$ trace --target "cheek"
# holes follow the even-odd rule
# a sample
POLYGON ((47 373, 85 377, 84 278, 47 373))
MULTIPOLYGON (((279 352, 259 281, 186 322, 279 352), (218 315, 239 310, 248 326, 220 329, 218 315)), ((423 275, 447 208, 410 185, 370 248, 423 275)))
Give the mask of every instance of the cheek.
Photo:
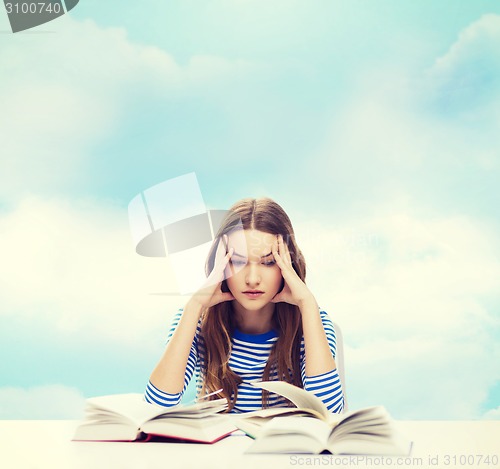
POLYGON ((230 267, 226 267, 225 274, 227 286, 232 290, 232 286, 236 286, 242 282, 244 283, 244 277, 242 272, 237 272, 231 273, 230 267))
POLYGON ((277 291, 281 286, 282 278, 281 270, 278 268, 272 268, 268 274, 268 277, 267 277, 269 285, 272 286, 273 289, 277 291))
POLYGON ((231 291, 234 284, 234 277, 232 276, 229 277, 227 271, 225 274, 226 284, 231 291))

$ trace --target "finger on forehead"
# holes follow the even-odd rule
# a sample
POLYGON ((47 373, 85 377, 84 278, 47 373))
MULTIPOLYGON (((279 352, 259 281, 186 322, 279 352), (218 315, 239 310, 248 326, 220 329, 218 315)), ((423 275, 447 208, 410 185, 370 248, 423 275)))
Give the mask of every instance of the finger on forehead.
POLYGON ((217 242, 216 255, 216 259, 219 259, 226 255, 227 251, 224 241, 222 238, 223 237, 219 237, 217 242))
POLYGON ((248 247, 246 238, 243 230, 239 229, 235 229, 227 233, 227 245, 228 249, 232 247, 236 253, 246 256, 248 255, 248 247))
POLYGON ((276 247, 279 243, 279 235, 276 235, 275 239, 273 243, 273 245, 276 245, 276 247))

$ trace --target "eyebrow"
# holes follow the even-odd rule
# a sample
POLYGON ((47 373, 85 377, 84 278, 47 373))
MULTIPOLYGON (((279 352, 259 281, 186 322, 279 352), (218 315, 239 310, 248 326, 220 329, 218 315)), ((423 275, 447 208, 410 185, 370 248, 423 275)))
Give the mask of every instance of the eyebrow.
MULTIPOLYGON (((235 252, 234 251, 233 256, 236 256, 247 259, 247 256, 244 256, 235 252)), ((269 252, 269 253, 260 257, 262 259, 267 257, 273 254, 271 253, 273 252, 269 252)))

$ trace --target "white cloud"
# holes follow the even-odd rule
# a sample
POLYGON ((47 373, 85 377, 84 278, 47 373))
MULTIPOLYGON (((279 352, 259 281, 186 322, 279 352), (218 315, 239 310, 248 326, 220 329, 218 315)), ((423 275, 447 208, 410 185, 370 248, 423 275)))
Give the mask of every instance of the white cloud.
POLYGON ((0 292, 0 314, 6 318, 14 315, 28 324, 32 317, 42 318, 47 325, 62 334, 88 337, 89 343, 102 339, 147 345, 151 335, 160 339, 172 314, 184 304, 185 298, 174 296, 155 296, 150 293, 175 292, 175 278, 164 258, 144 258, 135 253, 130 237, 126 210, 104 201, 87 200, 71 201, 31 197, 25 199, 13 211, 0 215, 0 233, 2 231, 0 281, 2 288, 0 292))
MULTIPOLYGON (((476 80, 496 72, 500 66, 500 58, 494 53, 500 43, 500 15, 494 14, 486 14, 462 30, 457 40, 443 56, 437 58, 431 71, 436 77, 440 75, 443 79, 456 77, 462 80, 457 85, 468 86, 480 84, 476 80)), ((479 93, 483 90, 475 88, 475 93, 479 93)), ((491 80, 496 77, 490 76, 491 80)))
POLYGON ((483 417, 484 419, 493 420, 500 420, 500 406, 499 406, 496 408, 491 409, 484 413, 483 417))
POLYGON ((488 392, 500 378, 497 365, 500 359, 500 347, 498 343, 499 321, 493 310, 500 290, 500 249, 494 227, 478 220, 462 216, 431 218, 414 215, 412 209, 390 213, 380 206, 376 209, 381 215, 365 219, 352 219, 332 229, 313 222, 297 228, 297 235, 308 264, 308 282, 319 303, 342 326, 346 348, 346 368, 351 404, 357 406, 384 403, 400 418, 477 418, 488 396, 488 392))
POLYGON ((497 198, 498 189, 493 176, 500 168, 499 112, 500 84, 499 80, 500 58, 494 52, 500 45, 500 15, 486 15, 465 29, 446 53, 439 57, 429 70, 409 70, 396 63, 389 68, 370 69, 361 74, 347 91, 349 98, 337 107, 326 138, 318 152, 306 159, 300 170, 304 172, 304 179, 311 179, 330 188, 332 194, 331 203, 339 214, 345 206, 354 211, 358 206, 371 210, 371 204, 391 200, 391 210, 404 209, 407 203, 418 204, 437 213, 442 209, 459 211, 464 204, 469 211, 473 207, 480 211, 495 211, 491 201, 497 198))
POLYGON ((0 162, 0 196, 4 199, 17 199, 29 193, 49 188, 63 190, 80 183, 83 175, 90 171, 88 152, 102 139, 111 137, 135 101, 143 103, 200 93, 204 90, 227 90, 228 84, 237 79, 246 79, 260 69, 255 65, 242 60, 231 60, 209 55, 193 56, 185 66, 180 66, 172 56, 158 47, 132 43, 122 28, 99 28, 91 19, 79 22, 67 15, 51 23, 52 33, 8 36, 3 42, 0 63, 1 88, 0 139, 2 143, 2 158, 0 162))
POLYGON ((85 399, 78 389, 58 384, 52 385, 36 386, 31 388, 9 387, 0 388, 0 419, 4 420, 15 419, 27 419, 31 420, 44 419, 79 419, 83 417, 84 401, 85 399))
POLYGON ((500 115, 498 103, 500 98, 500 82, 499 78, 500 64, 500 58, 496 52, 500 46, 500 15, 492 14, 486 14, 462 30, 457 40, 443 56, 437 58, 426 77, 427 82, 423 91, 429 95, 431 104, 436 110, 452 119, 461 121, 474 128, 478 127, 489 136, 490 143, 493 138, 498 141, 490 131, 491 124, 497 126, 500 121, 500 115))

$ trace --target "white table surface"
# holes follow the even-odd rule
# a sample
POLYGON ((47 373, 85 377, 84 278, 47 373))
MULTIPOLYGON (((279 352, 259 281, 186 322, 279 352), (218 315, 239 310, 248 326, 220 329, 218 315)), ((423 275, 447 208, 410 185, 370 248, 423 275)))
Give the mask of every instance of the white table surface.
POLYGON ((251 444, 252 440, 240 432, 211 445, 179 443, 129 443, 77 442, 71 441, 74 430, 79 422, 68 420, 40 421, 19 420, 9 421, 0 421, 0 469, 51 468, 100 468, 141 469, 145 468, 180 469, 184 468, 223 469, 238 469, 242 468, 271 469, 298 467, 322 467, 385 468, 421 467, 444 468, 499 468, 500 450, 500 421, 405 421, 397 422, 400 431, 413 441, 412 452, 408 458, 369 456, 359 458, 347 456, 319 455, 264 455, 244 454, 244 450, 251 444), (485 462, 489 455, 489 465, 485 462))

